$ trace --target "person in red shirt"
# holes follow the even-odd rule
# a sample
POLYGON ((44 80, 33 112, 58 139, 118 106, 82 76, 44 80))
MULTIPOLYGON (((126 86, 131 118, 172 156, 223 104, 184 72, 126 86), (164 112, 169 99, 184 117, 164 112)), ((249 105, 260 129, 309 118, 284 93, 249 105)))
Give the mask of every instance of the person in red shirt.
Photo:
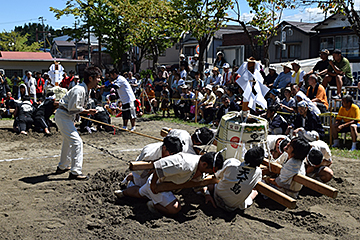
POLYGON ((74 77, 74 71, 72 70, 69 71, 69 75, 68 77, 66 72, 64 72, 64 77, 61 83, 61 87, 66 88, 68 89, 70 82, 73 81, 74 77))
POLYGON ((41 76, 41 72, 36 72, 36 78, 35 76, 36 82, 36 95, 37 99, 42 98, 44 95, 44 89, 45 81, 41 76))

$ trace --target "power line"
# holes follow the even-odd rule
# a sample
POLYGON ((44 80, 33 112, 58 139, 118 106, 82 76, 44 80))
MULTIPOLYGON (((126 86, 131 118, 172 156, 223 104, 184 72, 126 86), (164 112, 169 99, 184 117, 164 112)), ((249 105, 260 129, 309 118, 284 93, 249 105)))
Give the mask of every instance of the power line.
POLYGON ((10 24, 22 22, 31 21, 38 20, 38 18, 32 18, 34 19, 22 20, 10 22, 8 22, 0 23, 1 24, 10 24))

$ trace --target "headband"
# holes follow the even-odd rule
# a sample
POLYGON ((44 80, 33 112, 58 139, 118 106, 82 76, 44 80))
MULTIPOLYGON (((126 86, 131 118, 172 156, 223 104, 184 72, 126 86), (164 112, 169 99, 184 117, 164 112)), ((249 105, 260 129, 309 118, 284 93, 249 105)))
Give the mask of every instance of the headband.
POLYGON ((213 164, 213 171, 215 174, 215 167, 216 161, 218 154, 222 153, 222 152, 227 150, 227 148, 224 148, 218 152, 214 155, 213 164))
POLYGON ((201 132, 201 130, 197 130, 196 129, 195 134, 198 140, 202 145, 203 143, 200 138, 199 135, 201 132))

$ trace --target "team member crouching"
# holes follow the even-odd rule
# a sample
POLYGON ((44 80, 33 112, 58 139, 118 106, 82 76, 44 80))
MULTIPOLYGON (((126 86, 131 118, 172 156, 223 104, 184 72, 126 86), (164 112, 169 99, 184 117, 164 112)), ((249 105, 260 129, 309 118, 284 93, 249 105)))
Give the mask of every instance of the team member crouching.
POLYGON ((306 173, 304 161, 305 158, 308 154, 310 150, 310 144, 306 140, 302 138, 296 137, 291 140, 285 148, 285 150, 288 155, 288 159, 284 162, 281 170, 279 176, 274 179, 268 177, 265 179, 266 183, 271 184, 277 187, 281 191, 290 196, 297 199, 298 194, 301 189, 303 185, 294 181, 293 182, 293 178, 296 174, 300 174, 305 175, 306 173))
POLYGON ((62 174, 69 170, 70 170, 69 179, 86 180, 87 176, 82 174, 83 154, 83 142, 74 124, 74 119, 75 115, 80 113, 93 115, 98 112, 94 109, 85 110, 85 107, 89 99, 89 90, 96 87, 101 80, 101 72, 99 68, 95 67, 87 67, 84 72, 84 82, 74 87, 69 91, 66 94, 59 102, 59 108, 56 112, 55 117, 55 121, 60 131, 63 138, 60 161, 55 174, 62 174))
POLYGON ((244 163, 234 158, 227 159, 224 163, 223 168, 215 173, 216 178, 220 180, 218 184, 215 185, 214 192, 214 199, 217 206, 227 211, 233 211, 239 208, 243 210, 250 206, 253 202, 253 199, 257 196, 258 192, 253 189, 262 178, 262 172, 259 166, 262 162, 264 158, 264 150, 261 148, 256 146, 247 151, 244 158, 244 163))
POLYGON ((154 163, 155 171, 148 179, 145 185, 140 188, 136 186, 127 189, 123 191, 118 190, 116 194, 118 197, 127 196, 142 198, 146 197, 151 200, 147 204, 149 210, 153 212, 156 210, 164 214, 177 214, 181 209, 181 205, 172 192, 158 192, 158 184, 164 182, 171 182, 175 184, 182 184, 192 180, 196 181, 201 179, 203 173, 213 173, 221 169, 224 161, 222 155, 214 152, 210 152, 202 156, 185 153, 180 153, 160 159, 154 163))
POLYGON ((306 175, 315 179, 321 182, 325 183, 331 180, 333 176, 333 171, 329 168, 332 163, 331 154, 331 152, 328 146, 324 141, 318 140, 319 141, 309 142, 312 147, 308 155, 305 163, 306 171, 306 175))
MULTIPOLYGON (((144 161, 148 162, 152 161, 153 162, 165 157, 181 152, 183 150, 182 145, 179 138, 171 136, 168 136, 163 139, 163 142, 159 142, 150 144, 144 147, 141 152, 139 156, 137 157, 136 161, 144 161)), ((128 187, 135 185, 140 187, 144 185, 149 177, 154 171, 148 170, 144 170, 142 171, 134 171, 126 177, 125 182, 132 181, 128 185, 128 187)))
POLYGON ((194 146, 206 145, 213 139, 214 135, 214 134, 209 128, 203 127, 202 128, 196 129, 194 133, 190 136, 190 135, 186 130, 176 129, 170 129, 167 136, 173 136, 178 137, 183 145, 183 149, 182 152, 185 152, 193 154, 197 154, 197 149, 194 148, 194 146))

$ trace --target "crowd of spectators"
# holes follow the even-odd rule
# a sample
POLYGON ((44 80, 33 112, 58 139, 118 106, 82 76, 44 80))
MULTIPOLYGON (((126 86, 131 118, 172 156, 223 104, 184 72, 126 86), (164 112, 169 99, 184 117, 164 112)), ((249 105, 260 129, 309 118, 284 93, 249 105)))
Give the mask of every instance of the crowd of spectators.
MULTIPOLYGON (((144 104, 144 113, 158 113, 165 117, 170 117, 173 109, 175 117, 188 121, 193 121, 218 126, 223 115, 231 111, 239 111, 243 101, 242 97, 243 91, 237 82, 240 76, 238 72, 239 66, 231 66, 225 59, 223 53, 218 52, 213 69, 205 69, 203 76, 199 71, 199 56, 195 55, 189 62, 182 53, 179 58, 179 69, 172 69, 168 70, 166 66, 160 66, 157 72, 148 72, 141 77, 139 73, 126 72, 121 75, 110 72, 106 72, 100 85, 95 89, 91 90, 91 100, 88 108, 98 108, 102 116, 90 116, 110 124, 110 116, 123 117, 123 112, 134 105, 136 110, 130 117, 131 127, 135 131, 135 118, 143 114, 141 104, 144 104), (124 86, 119 83, 123 81, 128 82, 124 86)), ((333 51, 333 61, 328 59, 329 51, 325 49, 320 52, 320 61, 308 72, 303 71, 298 60, 288 63, 282 64, 284 70, 278 74, 274 66, 270 66, 267 74, 261 69, 264 84, 269 88, 266 98, 268 107, 266 112, 259 110, 255 111, 251 110, 253 114, 261 115, 269 121, 269 134, 286 134, 301 135, 311 141, 323 139, 324 131, 320 121, 319 114, 329 111, 329 103, 326 91, 328 85, 337 87, 334 99, 342 98, 340 87, 353 84, 349 62, 338 49, 333 51)), ((2 117, 15 117, 14 130, 25 134, 32 124, 36 130, 49 134, 51 123, 49 119, 57 105, 52 92, 47 92, 53 85, 47 73, 27 71, 21 79, 15 72, 11 79, 13 86, 11 90, 6 83, 4 73, 0 73, 1 79, 0 85, 2 117), (38 116, 38 109, 44 105, 48 106, 50 113, 46 113, 44 118, 38 116), (50 108, 48 99, 53 99, 53 107, 50 108), (32 116, 32 120, 24 120, 26 116, 32 116), (43 118, 47 124, 38 124, 43 118), (26 107, 30 102, 32 107, 26 107), (31 113, 25 113, 25 108, 31 113), (20 125, 25 121, 27 125, 20 125)), ((79 77, 74 71, 64 72, 60 86, 69 90, 81 82, 79 77)), ((337 132, 351 131, 355 143, 357 134, 357 121, 348 122, 344 127, 337 121, 336 130, 332 134, 337 140, 337 132)), ((93 127, 92 122, 84 120, 81 125, 81 129, 90 133, 99 129, 112 130, 101 126, 93 127)), ((355 113, 341 112, 347 116, 358 117, 356 106, 351 99, 346 98, 342 100, 344 110, 347 103, 352 102, 355 113)), ((128 124, 124 119, 124 128, 128 124)), ((336 140, 335 147, 340 144, 336 140)), ((357 148, 354 143, 352 150, 357 148)))

